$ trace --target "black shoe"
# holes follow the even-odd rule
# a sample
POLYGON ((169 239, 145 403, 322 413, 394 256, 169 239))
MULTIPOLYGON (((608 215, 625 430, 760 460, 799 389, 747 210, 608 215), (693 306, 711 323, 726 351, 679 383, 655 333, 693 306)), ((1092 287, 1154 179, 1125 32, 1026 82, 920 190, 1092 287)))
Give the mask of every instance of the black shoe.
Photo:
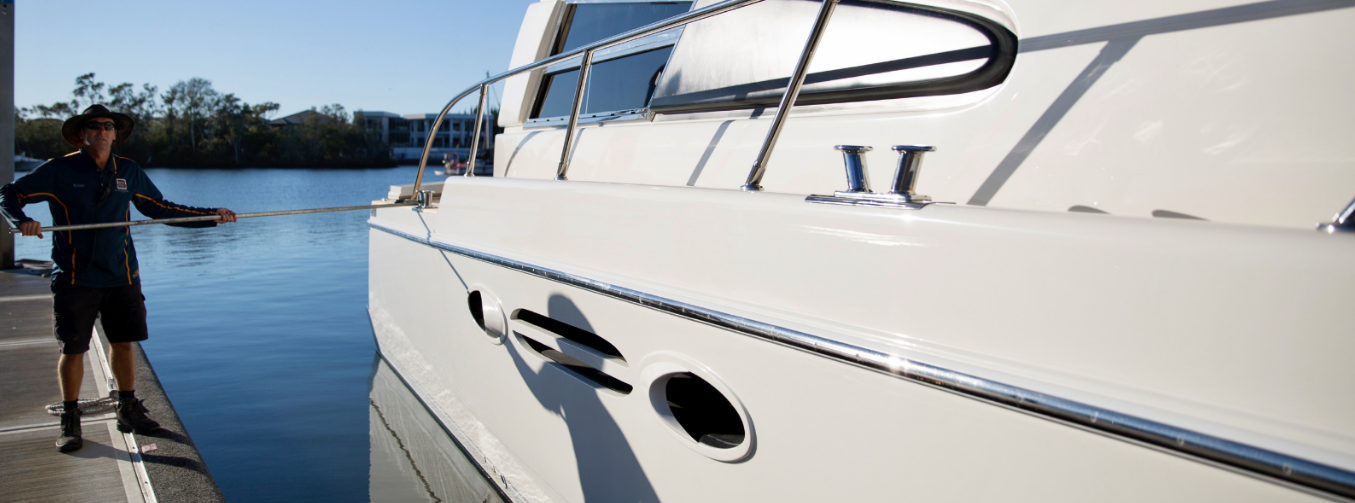
POLYGON ((69 452, 80 449, 83 445, 81 425, 81 412, 78 408, 70 411, 64 411, 61 415, 61 434, 55 444, 60 452, 69 452))
POLYGON ((123 433, 134 432, 143 435, 147 435, 160 429, 160 425, 155 421, 149 418, 144 414, 149 411, 143 404, 141 399, 135 400, 120 400, 116 409, 117 429, 123 433))

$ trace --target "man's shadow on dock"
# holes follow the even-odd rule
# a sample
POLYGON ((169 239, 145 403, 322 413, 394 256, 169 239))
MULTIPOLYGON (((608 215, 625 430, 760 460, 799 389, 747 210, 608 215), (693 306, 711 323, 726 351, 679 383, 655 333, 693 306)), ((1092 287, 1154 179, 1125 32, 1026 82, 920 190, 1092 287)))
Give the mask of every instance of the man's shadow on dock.
MULTIPOLYGON (((580 482, 585 500, 596 502, 655 502, 659 500, 622 431, 602 403, 602 394, 556 364, 548 363, 539 374, 527 364, 516 342, 509 341, 505 344, 524 381, 543 407, 554 412, 563 419, 568 428, 573 445, 580 482)), ((572 301, 560 294, 554 294, 548 300, 548 317, 594 332, 587 319, 572 301)))
MULTIPOLYGON (((82 449, 62 454, 71 458, 88 459, 106 458, 116 460, 126 460, 130 457, 130 453, 112 445, 112 441, 101 442, 92 438, 86 438, 82 449)), ((186 457, 164 454, 140 453, 142 463, 167 465, 191 470, 210 476, 206 467, 199 461, 186 457)), ((185 443, 189 437, 163 429, 153 434, 141 436, 137 439, 141 442, 153 439, 158 439, 181 443, 185 443)), ((100 422, 90 422, 82 425, 84 429, 106 427, 100 422)))

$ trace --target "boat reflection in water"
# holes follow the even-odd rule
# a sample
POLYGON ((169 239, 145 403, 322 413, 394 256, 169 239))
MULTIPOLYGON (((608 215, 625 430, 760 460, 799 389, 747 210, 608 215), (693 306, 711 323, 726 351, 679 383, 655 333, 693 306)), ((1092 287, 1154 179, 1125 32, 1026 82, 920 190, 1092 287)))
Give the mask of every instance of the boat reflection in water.
POLYGON ((370 389, 370 474, 369 495, 371 501, 390 502, 501 502, 505 500, 465 455, 459 446, 379 354, 374 361, 370 389))

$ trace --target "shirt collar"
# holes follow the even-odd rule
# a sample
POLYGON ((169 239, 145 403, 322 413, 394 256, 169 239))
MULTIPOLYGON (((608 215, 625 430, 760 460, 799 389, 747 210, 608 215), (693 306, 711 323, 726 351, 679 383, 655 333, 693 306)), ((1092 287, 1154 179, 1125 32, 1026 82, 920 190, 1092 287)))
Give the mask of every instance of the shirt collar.
MULTIPOLYGON (((96 162, 91 153, 82 147, 79 151, 96 171, 100 170, 96 162)), ((109 158, 109 162, 107 167, 111 167, 113 170, 112 172, 116 174, 118 172, 116 160, 116 156, 110 153, 109 158)))

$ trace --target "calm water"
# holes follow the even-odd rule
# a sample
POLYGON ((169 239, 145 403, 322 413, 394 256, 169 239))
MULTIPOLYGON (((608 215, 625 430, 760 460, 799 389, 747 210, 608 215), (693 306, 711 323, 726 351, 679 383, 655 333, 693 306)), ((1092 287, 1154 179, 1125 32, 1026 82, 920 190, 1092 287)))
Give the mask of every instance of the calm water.
MULTIPOLYGON (((369 381, 374 375, 375 344, 366 312, 368 212, 352 212, 251 219, 210 229, 185 229, 162 226, 134 227, 132 231, 140 258, 143 286, 147 301, 151 339, 143 345, 173 403, 226 497, 234 501, 367 501, 370 475, 378 472, 371 454, 379 438, 369 435, 373 401, 369 396, 369 381)), ((197 206, 223 206, 242 212, 365 204, 385 196, 390 185, 412 183, 415 167, 366 170, 146 170, 170 201, 197 206)), ((49 259, 48 240, 18 238, 17 257, 49 259)), ((48 211, 40 205, 28 213, 50 223, 48 211)))

